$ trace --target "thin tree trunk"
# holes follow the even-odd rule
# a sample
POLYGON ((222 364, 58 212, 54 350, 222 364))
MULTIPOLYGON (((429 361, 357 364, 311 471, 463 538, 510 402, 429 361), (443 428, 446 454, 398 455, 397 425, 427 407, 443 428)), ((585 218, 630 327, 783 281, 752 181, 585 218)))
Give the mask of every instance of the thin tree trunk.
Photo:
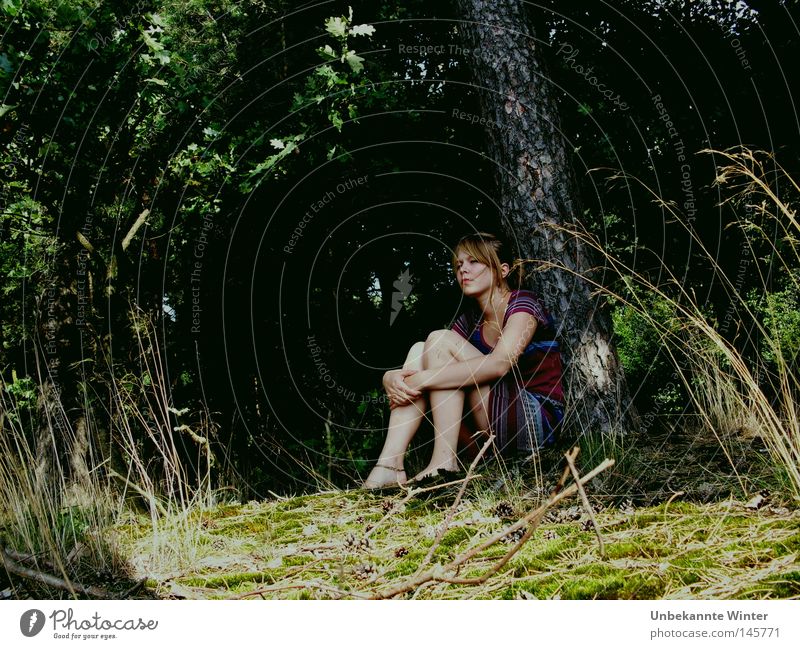
POLYGON ((566 143, 560 129, 555 97, 557 89, 549 80, 541 52, 543 43, 535 39, 521 0, 456 0, 463 22, 458 24, 464 47, 470 48, 469 60, 483 115, 494 124, 488 131, 488 156, 497 163, 499 194, 506 233, 514 240, 522 257, 557 265, 535 273, 529 281, 561 324, 559 335, 564 350, 567 409, 566 429, 574 435, 586 432, 610 434, 630 431, 639 424, 611 341, 609 320, 587 282, 579 279, 593 267, 587 248, 548 224, 569 226, 580 217, 577 187, 566 143))

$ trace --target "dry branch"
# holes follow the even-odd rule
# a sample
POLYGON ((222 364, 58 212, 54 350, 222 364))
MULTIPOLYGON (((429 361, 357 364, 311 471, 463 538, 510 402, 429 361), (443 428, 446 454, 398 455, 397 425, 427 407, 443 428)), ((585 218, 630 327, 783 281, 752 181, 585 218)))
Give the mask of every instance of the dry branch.
POLYGON ((418 570, 429 563, 446 532, 447 531, 458 506, 462 498, 469 481, 474 478, 473 472, 478 463, 495 439, 495 434, 490 436, 470 465, 467 471, 466 477, 462 480, 462 484, 451 506, 439 531, 436 536, 432 545, 419 567, 418 570))
POLYGON ((574 455, 567 454, 565 455, 569 470, 572 474, 576 484, 580 498, 585 510, 591 521, 598 539, 600 555, 605 559, 605 546, 601 535, 599 526, 596 519, 592 508, 585 491, 580 481, 580 477, 574 463, 574 458, 578 456, 579 447, 573 447, 574 455))
POLYGON ((150 213, 150 209, 144 209, 139 216, 121 242, 122 251, 126 251, 136 233, 145 222, 150 213))
POLYGON ((78 583, 69 581, 29 568, 20 565, 11 557, 6 549, 3 549, 2 554, 3 564, 7 572, 32 581, 54 588, 67 591, 74 595, 79 594, 102 599, 113 599, 112 594, 105 590, 92 586, 84 586, 78 583))
POLYGON ((504 566, 530 537, 548 509, 558 502, 578 492, 579 487, 593 479, 600 473, 614 464, 614 459, 606 459, 600 465, 559 493, 551 496, 546 502, 523 517, 509 527, 494 535, 482 543, 471 548, 446 565, 435 565, 429 570, 415 576, 398 586, 371 594, 370 599, 388 599, 416 589, 430 582, 440 582, 464 584, 479 584, 484 582, 504 566), (465 579, 456 577, 457 571, 468 561, 512 532, 526 526, 530 526, 518 543, 503 557, 479 577, 465 579))

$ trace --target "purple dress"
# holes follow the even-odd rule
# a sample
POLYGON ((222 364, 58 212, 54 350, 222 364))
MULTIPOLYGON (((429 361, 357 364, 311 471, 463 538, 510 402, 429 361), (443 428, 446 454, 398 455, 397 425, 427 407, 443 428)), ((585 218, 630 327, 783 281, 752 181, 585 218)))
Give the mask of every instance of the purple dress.
MULTIPOLYGON (((502 454, 516 450, 525 453, 531 453, 542 447, 555 443, 558 423, 563 419, 562 363, 559 345, 555 338, 556 324, 539 299, 531 290, 512 290, 503 320, 503 328, 511 314, 520 312, 532 314, 538 322, 532 339, 509 372, 491 386, 489 398, 489 418, 491 430, 496 436, 495 445, 502 454)), ((484 354, 489 354, 494 349, 485 342, 482 331, 483 315, 476 307, 465 311, 451 324, 451 329, 463 337, 484 354)))

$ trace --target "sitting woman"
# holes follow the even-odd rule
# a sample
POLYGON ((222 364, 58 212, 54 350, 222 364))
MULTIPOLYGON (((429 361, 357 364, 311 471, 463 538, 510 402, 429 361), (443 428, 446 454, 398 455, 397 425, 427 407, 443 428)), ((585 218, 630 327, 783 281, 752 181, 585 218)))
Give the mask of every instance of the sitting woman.
POLYGON ((503 454, 515 449, 529 454, 554 443, 556 427, 563 417, 562 366, 554 322, 534 293, 524 289, 510 289, 508 282, 513 260, 506 244, 489 233, 476 233, 462 238, 454 248, 453 261, 457 279, 465 297, 472 298, 472 306, 456 319, 449 330, 434 330, 424 342, 415 343, 411 348, 402 369, 385 372, 383 381, 391 410, 386 440, 378 460, 363 486, 368 489, 407 483, 403 457, 429 406, 433 415, 434 442, 431 460, 413 481, 444 472, 459 470, 457 449, 465 402, 469 403, 475 429, 495 434, 495 449, 503 454))

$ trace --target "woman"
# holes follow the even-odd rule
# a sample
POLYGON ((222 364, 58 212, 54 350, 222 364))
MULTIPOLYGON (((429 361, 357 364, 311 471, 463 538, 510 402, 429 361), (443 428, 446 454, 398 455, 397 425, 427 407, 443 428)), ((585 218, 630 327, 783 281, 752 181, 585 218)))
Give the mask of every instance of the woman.
POLYGON ((434 427, 434 449, 428 466, 415 476, 414 481, 443 472, 459 470, 457 448, 464 406, 468 401, 477 431, 490 431, 496 435, 495 444, 500 453, 515 449, 531 453, 554 442, 554 430, 563 416, 562 367, 554 323, 535 294, 527 290, 510 288, 508 282, 513 262, 507 244, 492 234, 476 233, 462 238, 454 248, 453 261, 457 279, 464 295, 474 300, 473 306, 458 317, 449 330, 434 330, 424 342, 415 343, 411 348, 402 369, 385 372, 383 383, 391 408, 387 437, 378 461, 363 486, 368 489, 407 483, 403 464, 405 452, 430 406, 434 427))

